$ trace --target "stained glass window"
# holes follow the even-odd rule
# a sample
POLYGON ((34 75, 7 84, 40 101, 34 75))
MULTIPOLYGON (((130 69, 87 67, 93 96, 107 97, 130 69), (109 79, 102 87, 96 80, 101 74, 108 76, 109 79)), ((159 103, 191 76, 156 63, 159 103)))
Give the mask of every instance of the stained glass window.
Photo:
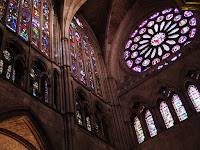
POLYGON ((78 18, 74 16, 74 18, 78 25, 82 28, 83 28, 83 25, 79 19, 80 18, 78 18))
POLYGON ((15 69, 13 67, 12 79, 14 82, 15 80, 15 69))
POLYGON ((33 95, 36 96, 37 96, 38 86, 38 82, 36 80, 33 84, 33 95))
POLYGON ((93 92, 94 90, 94 84, 93 80, 92 69, 90 59, 90 55, 88 47, 88 44, 84 38, 83 40, 84 48, 86 59, 86 63, 88 74, 90 87, 93 92))
POLYGON ((178 117, 180 121, 182 121, 188 118, 186 111, 181 101, 180 97, 176 94, 174 94, 172 98, 172 103, 178 117))
POLYGON ((3 60, 0 60, 0 74, 4 73, 3 72, 3 64, 4 66, 3 60))
POLYGON ((36 47, 40 46, 39 45, 40 28, 40 7, 41 3, 40 5, 40 0, 34 0, 33 8, 32 23, 32 42, 31 40, 32 45, 34 45, 36 47))
POLYGON ((188 88, 188 93, 191 100, 197 112, 200 112, 200 94, 196 86, 192 85, 191 84, 188 88))
POLYGON ((78 102, 76 102, 76 115, 77 123, 80 125, 82 125, 82 117, 80 109, 79 110, 80 107, 78 102))
POLYGON ((27 41, 28 39, 29 21, 30 23, 30 0, 24 0, 23 2, 22 11, 20 23, 19 34, 23 39, 27 41))
POLYGON ((9 12, 7 17, 7 21, 6 25, 12 30, 15 32, 16 32, 17 22, 18 16, 19 4, 19 0, 11 0, 10 3, 9 8, 9 12))
POLYGON ((145 118, 148 128, 148 129, 150 133, 151 138, 152 137, 156 135, 157 135, 157 131, 152 115, 151 113, 148 109, 145 114, 145 118))
POLYGON ((140 121, 138 117, 135 117, 134 122, 134 126, 136 133, 139 144, 143 142, 145 138, 142 127, 140 121))
POLYGON ((99 75, 97 67, 97 62, 96 61, 95 54, 94 50, 92 46, 90 46, 91 53, 90 51, 91 55, 91 57, 93 65, 93 68, 95 76, 97 91, 97 93, 101 96, 102 96, 102 92, 101 87, 99 75))
POLYGON ((34 69, 31 69, 30 74, 31 77, 34 78, 38 75, 36 74, 34 69))
POLYGON ((86 122, 87 130, 90 131, 91 131, 91 126, 90 117, 86 117, 86 122))
POLYGON ((46 1, 43 5, 43 19, 42 34, 42 52, 47 56, 49 56, 49 6, 48 8, 46 1))
POLYGON ((11 59, 11 55, 6 49, 5 51, 4 49, 3 54, 6 60, 10 61, 11 59))
POLYGON ((158 71, 168 65, 165 65, 167 58, 171 59, 171 61, 175 61, 178 57, 177 56, 182 47, 183 47, 190 43, 194 37, 196 33, 196 29, 197 23, 196 19, 191 11, 184 11, 182 12, 175 8, 174 9, 170 8, 163 11, 166 13, 158 12, 151 16, 140 24, 136 30, 132 33, 125 46, 124 54, 124 58, 128 67, 134 71, 139 73, 144 72, 151 68, 155 68, 156 67, 158 71), (177 54, 176 57, 172 55, 177 54))
POLYGON ((166 128, 170 128, 170 127, 174 126, 174 121, 170 112, 167 104, 165 103, 167 102, 162 101, 160 105, 160 111, 164 120, 166 127, 166 128))
POLYGON ((0 20, 3 21, 2 19, 3 19, 5 14, 6 4, 7 0, 1 0, 0 9, 0 20))
POLYGON ((77 61, 75 49, 74 41, 74 37, 71 26, 70 26, 69 30, 70 38, 70 53, 71 57, 72 69, 72 73, 77 79, 78 75, 77 70, 77 66, 76 61, 77 61))
POLYGON ((49 92, 48 83, 46 79, 45 82, 45 102, 48 103, 49 101, 49 92))
POLYGON ((12 65, 9 65, 7 69, 7 71, 6 78, 9 79, 10 79, 12 67, 12 65))
POLYGON ((97 135, 100 136, 100 128, 97 122, 95 122, 95 126, 97 135))

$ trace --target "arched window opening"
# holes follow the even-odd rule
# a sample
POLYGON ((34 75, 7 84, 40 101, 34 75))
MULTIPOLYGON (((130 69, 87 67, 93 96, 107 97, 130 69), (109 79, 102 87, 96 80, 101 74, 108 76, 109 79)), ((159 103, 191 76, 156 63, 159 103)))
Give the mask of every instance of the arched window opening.
POLYGON ((82 114, 80 106, 78 102, 76 100, 76 119, 78 124, 81 125, 82 125, 83 121, 82 123, 82 114))
POLYGON ((39 87, 38 80, 39 82, 38 76, 35 70, 36 69, 31 69, 30 72, 30 85, 32 89, 32 93, 33 95, 38 97, 39 95, 39 87))
POLYGON ((188 94, 197 112, 200 112, 200 95, 199 91, 196 86, 192 85, 191 84, 188 88, 188 94))
POLYGON ((15 83, 21 86, 23 86, 24 72, 24 66, 23 68, 24 65, 22 61, 18 59, 17 61, 16 59, 15 65, 13 71, 13 75, 12 79, 14 82, 15 83))
POLYGON ((12 65, 9 65, 7 69, 7 71, 6 78, 9 79, 10 79, 12 67, 12 65))
POLYGON ((54 72, 54 104, 57 105, 58 101, 58 95, 59 89, 58 91, 59 86, 59 82, 58 73, 55 69, 54 72))
POLYGON ((46 78, 46 77, 43 76, 41 79, 41 86, 42 100, 46 102, 47 103, 49 103, 49 93, 48 82, 46 78))
POLYGON ((87 130, 90 131, 92 130, 91 126, 91 122, 90 115, 87 109, 88 108, 85 108, 85 112, 86 126, 87 130))
POLYGON ((100 136, 100 123, 99 122, 95 122, 96 135, 99 136, 100 136))
POLYGON ((160 111, 162 116, 167 129, 173 126, 174 126, 174 121, 171 114, 167 104, 165 103, 167 102, 162 101, 160 104, 160 111))
POLYGON ((172 98, 172 103, 177 115, 179 119, 179 121, 182 121, 188 118, 187 113, 181 101, 180 97, 176 94, 174 94, 172 98))
POLYGON ((150 133, 151 138, 152 137, 156 135, 157 135, 157 130, 155 125, 154 120, 150 111, 148 109, 145 114, 145 118, 148 129, 150 133))
POLYGON ((72 74, 75 78, 80 80, 83 84, 89 86, 90 90, 95 92, 99 95, 102 96, 102 92, 100 80, 100 76, 99 74, 96 56, 96 52, 92 45, 90 41, 90 39, 87 35, 86 30, 83 30, 85 26, 83 24, 78 17, 74 17, 74 18, 71 22, 69 29, 70 44, 69 45, 70 49, 72 74))
POLYGON ((134 126, 136 133, 139 144, 143 142, 145 138, 141 124, 139 118, 136 116, 134 119, 134 126))
POLYGON ((6 8, 7 0, 2 0, 0 6, 0 20, 3 21, 5 14, 6 8))

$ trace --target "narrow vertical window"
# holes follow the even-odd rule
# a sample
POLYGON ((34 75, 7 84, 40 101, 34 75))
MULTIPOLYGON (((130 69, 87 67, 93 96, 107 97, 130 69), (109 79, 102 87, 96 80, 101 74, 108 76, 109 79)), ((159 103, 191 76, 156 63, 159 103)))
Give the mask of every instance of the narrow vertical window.
POLYGON ((82 116, 79 103, 77 101, 76 103, 76 115, 77 123, 80 125, 82 125, 82 116))
POLYGON ((180 97, 176 94, 174 94, 172 98, 172 103, 177 115, 179 119, 179 121, 182 121, 188 118, 186 111, 181 101, 180 97))
POLYGON ((49 101, 49 92, 48 83, 46 79, 45 82, 45 102, 48 103, 49 101))
POLYGON ((47 5, 46 0, 43 5, 43 19, 42 34, 42 53, 43 53, 47 56, 49 56, 49 7, 47 5))
POLYGON ((191 84, 188 88, 188 93, 191 100, 197 112, 200 112, 200 94, 196 86, 192 85, 191 84))
POLYGON ((18 16, 19 4, 19 0, 11 0, 10 2, 8 15, 7 18, 7 24, 6 24, 9 28, 15 32, 16 32, 17 22, 18 16))
POLYGON ((3 72, 3 67, 4 65, 3 60, 0 60, 0 74, 4 73, 3 72))
POLYGON ((80 73, 80 79, 82 83, 86 84, 86 80, 85 69, 84 62, 83 51, 81 43, 81 38, 79 33, 77 32, 75 32, 77 44, 78 56, 79 67, 80 73))
POLYGON ((97 89, 97 93, 101 96, 102 96, 102 92, 100 82, 98 70, 97 68, 97 64, 94 52, 94 49, 90 46, 91 53, 90 51, 91 55, 91 57, 93 65, 94 72, 96 84, 97 89))
POLYGON ((7 69, 7 71, 6 78, 9 79, 10 79, 12 67, 12 65, 9 65, 7 69))
POLYGON ((39 40, 40 32, 39 34, 40 30, 40 7, 41 3, 40 5, 40 0, 34 0, 33 9, 32 24, 32 42, 31 40, 32 45, 38 48, 39 44, 39 40))
POLYGON ((167 102, 162 101, 160 105, 160 111, 164 120, 166 127, 166 128, 170 128, 170 127, 174 126, 174 121, 170 112, 167 104, 165 103, 167 102))
POLYGON ((2 22, 5 14, 6 4, 7 0, 1 0, 0 9, 0 19, 2 22))
POLYGON ((15 80, 15 69, 13 69, 12 79, 14 83, 15 80))
POLYGON ((99 137, 100 135, 100 127, 98 123, 96 121, 95 123, 96 133, 99 137))
POLYGON ((86 120, 87 130, 90 131, 91 131, 91 123, 89 115, 88 117, 87 115, 86 120))
POLYGON ((77 58, 75 50, 74 39, 74 37, 71 26, 70 26, 69 30, 70 40, 70 51, 71 59, 72 71, 73 77, 74 75, 77 79, 78 76, 77 69, 77 63, 76 65, 77 58))
POLYGON ((142 127, 140 121, 138 117, 135 117, 134 122, 134 126, 136 133, 139 144, 143 142, 145 138, 142 127))
POLYGON ((93 80, 92 69, 90 61, 90 55, 88 47, 88 45, 85 39, 83 39, 84 49, 86 56, 85 54, 86 58, 86 65, 88 73, 89 80, 89 84, 92 91, 94 91, 94 84, 93 80))
POLYGON ((28 41, 28 32, 30 20, 30 0, 24 0, 23 2, 22 9, 22 13, 20 23, 19 34, 24 40, 28 41))
POLYGON ((151 113, 148 109, 145 114, 145 118, 148 128, 148 129, 150 133, 151 138, 152 137, 156 135, 157 135, 157 131, 152 115, 151 113))
POLYGON ((38 82, 36 80, 33 84, 33 95, 36 96, 37 96, 38 86, 38 82))

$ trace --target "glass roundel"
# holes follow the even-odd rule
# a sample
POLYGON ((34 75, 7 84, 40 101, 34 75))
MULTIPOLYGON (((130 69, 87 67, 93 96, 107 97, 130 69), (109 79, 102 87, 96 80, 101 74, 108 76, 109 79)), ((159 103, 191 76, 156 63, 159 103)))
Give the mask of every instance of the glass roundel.
POLYGON ((166 63, 166 60, 169 56, 169 60, 176 56, 180 53, 182 47, 183 47, 190 43, 194 37, 196 33, 196 29, 197 23, 196 19, 194 16, 193 12, 189 11, 181 11, 177 8, 169 8, 151 15, 149 18, 145 19, 131 35, 127 42, 125 46, 124 54, 124 58, 128 67, 132 69, 133 71, 141 73, 146 71, 152 67, 158 68, 158 66, 166 63))

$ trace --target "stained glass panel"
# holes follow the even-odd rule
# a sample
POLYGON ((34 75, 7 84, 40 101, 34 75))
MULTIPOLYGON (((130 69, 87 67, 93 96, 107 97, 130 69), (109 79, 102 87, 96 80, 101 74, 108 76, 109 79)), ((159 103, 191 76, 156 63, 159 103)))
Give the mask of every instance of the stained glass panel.
POLYGON ((31 77, 34 78, 38 75, 36 74, 34 69, 31 69, 30 74, 31 77))
POLYGON ((138 117, 135 117, 134 121, 134 125, 137 137, 139 144, 143 142, 145 138, 142 127, 140 121, 138 117))
POLYGON ((82 125, 82 115, 80 114, 80 110, 77 110, 76 112, 76 116, 78 124, 81 125, 82 125))
POLYGON ((3 60, 0 60, 0 74, 4 73, 3 72, 3 67, 4 65, 3 60))
POLYGON ((49 101, 49 92, 48 83, 46 79, 45 82, 45 102, 48 103, 49 101))
POLYGON ((4 49, 3 54, 6 60, 10 61, 11 60, 11 56, 10 51, 9 53, 6 49, 5 51, 4 49))
POLYGON ((16 32, 17 21, 18 17, 19 2, 19 0, 11 0, 10 2, 8 15, 7 18, 7 24, 6 24, 9 28, 15 32, 16 32))
POLYGON ((188 88, 188 93, 191 100, 197 112, 200 112, 200 94, 196 86, 192 85, 191 84, 188 88))
POLYGON ((15 69, 13 69, 12 77, 13 83, 15 80, 15 69))
POLYGON ((42 34, 42 53, 43 53, 47 56, 49 56, 49 6, 48 8, 46 1, 43 5, 43 19, 42 34))
POLYGON ((100 136, 100 129, 99 125, 95 122, 95 126, 97 135, 100 136))
POLYGON ((10 79, 12 67, 12 65, 9 65, 7 69, 7 71, 6 78, 9 79, 10 79))
POLYGON ((30 18, 30 0, 24 0, 23 2, 22 11, 20 23, 19 34, 23 39, 27 41, 28 39, 28 33, 30 18))
POLYGON ((76 61, 77 63, 77 58, 75 48, 74 41, 74 37, 71 26, 70 26, 69 30, 70 40, 70 50, 71 60, 72 70, 72 74, 77 78, 78 77, 77 66, 76 61))
POLYGON ((3 21, 2 19, 3 19, 5 14, 6 4, 7 0, 1 0, 0 7, 0 20, 3 21))
POLYGON ((90 117, 86 117, 86 123, 88 132, 89 131, 91 131, 91 126, 90 117))
POLYGON ((34 0, 33 9, 32 28, 32 40, 31 42, 33 46, 38 47, 39 45, 40 28, 40 7, 41 3, 40 0, 34 0))
POLYGON ((165 103, 167 102, 162 101, 160 105, 160 111, 164 120, 165 124, 167 129, 173 126, 174 126, 174 121, 170 112, 167 104, 165 103))
POLYGON ((186 111, 181 101, 180 97, 176 94, 174 94, 172 98, 172 103, 178 117, 180 121, 182 121, 188 118, 186 111))
POLYGON ((145 118, 148 128, 148 129, 150 133, 151 138, 152 137, 156 135, 157 135, 157 131, 152 115, 151 113, 148 109, 145 114, 145 118))
POLYGON ((38 86, 38 82, 36 80, 33 84, 33 95, 36 96, 37 96, 38 86))

